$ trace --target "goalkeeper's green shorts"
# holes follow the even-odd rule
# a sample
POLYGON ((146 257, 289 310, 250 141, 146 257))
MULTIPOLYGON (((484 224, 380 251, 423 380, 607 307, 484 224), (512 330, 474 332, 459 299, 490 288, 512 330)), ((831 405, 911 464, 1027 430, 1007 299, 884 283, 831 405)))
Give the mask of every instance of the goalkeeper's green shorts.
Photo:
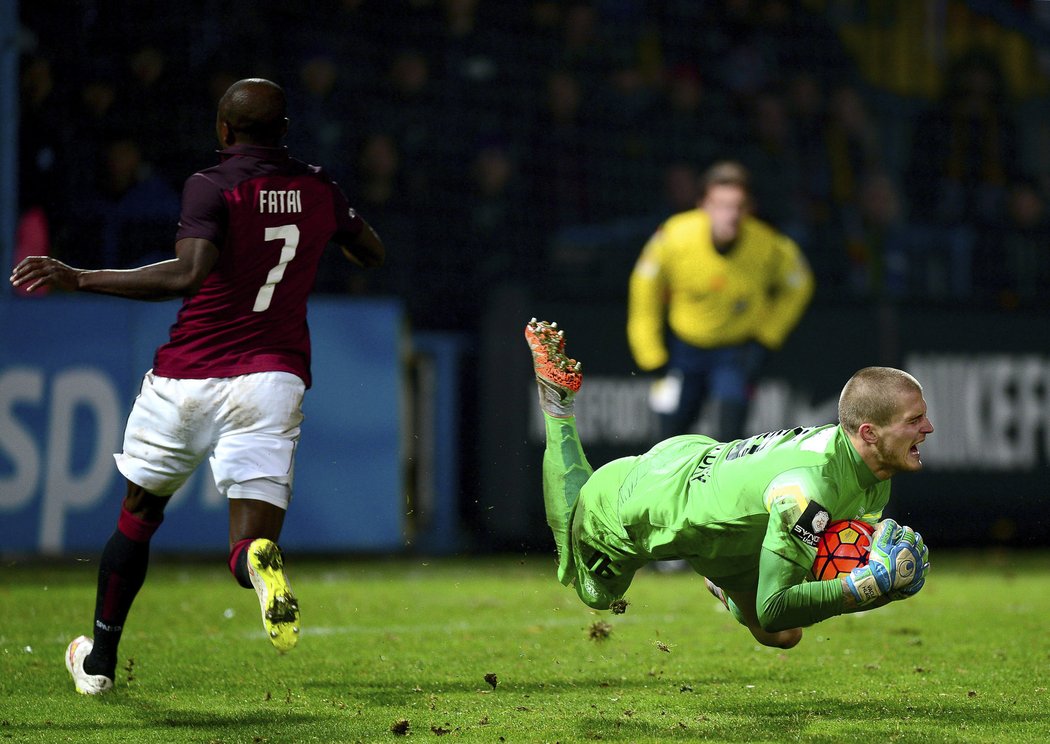
POLYGON ((592 609, 607 610, 613 602, 623 597, 638 570, 650 561, 640 556, 630 541, 615 511, 621 484, 634 466, 636 457, 626 457, 611 462, 597 469, 582 487, 572 518, 572 548, 576 574, 575 587, 579 598, 592 609))

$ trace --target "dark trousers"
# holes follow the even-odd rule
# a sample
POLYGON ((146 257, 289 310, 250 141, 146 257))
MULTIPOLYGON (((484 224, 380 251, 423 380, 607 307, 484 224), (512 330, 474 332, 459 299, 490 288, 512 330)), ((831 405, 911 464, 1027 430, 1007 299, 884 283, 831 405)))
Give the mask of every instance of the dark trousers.
POLYGON ((669 355, 668 374, 678 376, 681 381, 681 393, 677 408, 672 412, 659 414, 660 432, 661 438, 690 433, 704 403, 709 398, 718 404, 718 432, 702 432, 723 442, 743 437, 752 384, 756 378, 767 353, 766 348, 755 342, 710 349, 698 348, 673 337, 669 341, 669 355))

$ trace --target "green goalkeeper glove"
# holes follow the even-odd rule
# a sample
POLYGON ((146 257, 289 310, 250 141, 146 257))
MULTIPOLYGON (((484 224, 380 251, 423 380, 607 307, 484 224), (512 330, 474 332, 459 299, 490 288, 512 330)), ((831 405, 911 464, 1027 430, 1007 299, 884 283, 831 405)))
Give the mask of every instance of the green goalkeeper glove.
POLYGON ((914 582, 924 580, 924 557, 921 551, 921 538, 911 528, 899 526, 892 518, 879 523, 872 537, 870 557, 867 564, 853 569, 845 580, 858 605, 865 605, 895 590, 902 590, 907 587, 912 587, 914 582))

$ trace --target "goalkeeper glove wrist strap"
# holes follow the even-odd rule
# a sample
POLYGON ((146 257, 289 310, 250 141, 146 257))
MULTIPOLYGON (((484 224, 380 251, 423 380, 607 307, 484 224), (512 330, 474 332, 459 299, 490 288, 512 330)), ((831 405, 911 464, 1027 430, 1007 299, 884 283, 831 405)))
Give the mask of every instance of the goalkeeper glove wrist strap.
POLYGON ((858 605, 865 605, 879 598, 883 592, 871 566, 857 567, 846 577, 846 583, 858 605))

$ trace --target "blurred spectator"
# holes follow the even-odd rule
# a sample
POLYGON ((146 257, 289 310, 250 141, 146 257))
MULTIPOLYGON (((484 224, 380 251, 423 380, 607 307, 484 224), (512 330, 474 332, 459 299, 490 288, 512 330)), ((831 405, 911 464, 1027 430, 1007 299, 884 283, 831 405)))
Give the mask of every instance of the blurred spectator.
POLYGON ((66 137, 69 133, 66 97, 58 88, 51 59, 41 54, 24 60, 21 73, 19 139, 20 213, 32 208, 41 208, 49 220, 63 215, 67 204, 66 181, 66 137))
POLYGON ((825 210, 824 214, 811 214, 811 240, 808 253, 818 275, 828 280, 824 286, 834 291, 849 274, 849 284, 863 296, 882 290, 881 250, 874 248, 871 256, 863 246, 870 241, 880 244, 887 238, 880 234, 894 223, 904 220, 902 199, 889 175, 883 171, 883 162, 877 128, 857 87, 847 83, 835 88, 830 97, 826 121, 820 130, 823 147, 820 160, 826 170, 827 190, 817 201, 825 210), (845 232, 845 252, 839 236, 845 232), (880 209, 888 210, 886 214, 876 214, 880 209), (880 198, 885 200, 881 206, 875 203, 880 198))
POLYGON ((690 163, 698 170, 714 161, 719 152, 723 152, 734 124, 729 110, 719 93, 709 87, 696 65, 680 64, 667 71, 662 104, 650 121, 658 160, 665 163, 678 160, 690 163))
MULTIPOLYGON (((70 193, 85 194, 95 193, 98 182, 98 175, 105 168, 106 149, 110 142, 127 130, 122 125, 116 106, 119 92, 117 65, 113 60, 98 58, 82 68, 79 88, 71 99, 71 104, 77 123, 76 145, 77 156, 70 159, 65 170, 65 176, 70 193)), ((67 241, 79 242, 78 238, 60 227, 56 235, 56 245, 61 246, 67 241)))
POLYGON ((159 44, 146 41, 133 48, 126 58, 126 71, 120 79, 114 110, 115 122, 121 131, 142 133, 139 146, 146 160, 165 178, 174 183, 183 178, 188 144, 184 139, 184 134, 192 123, 184 118, 185 110, 179 110, 179 115, 172 117, 170 102, 173 91, 186 89, 186 82, 173 71, 178 65, 172 65, 168 51, 159 44))
POLYGON ((967 272, 983 278, 995 276, 1000 270, 1002 259, 1000 240, 1006 217, 1006 197, 1008 185, 1018 172, 1016 130, 1009 111, 1004 81, 995 59, 980 51, 973 51, 957 59, 946 72, 945 89, 942 102, 921 117, 916 126, 908 172, 909 196, 913 219, 951 226, 966 226, 975 231, 976 238, 967 272))
POLYGON ((42 55, 29 58, 23 62, 19 100, 19 196, 23 210, 29 207, 43 207, 47 213, 54 214, 58 205, 62 204, 65 148, 62 135, 66 132, 64 106, 55 81, 55 71, 50 59, 42 55))
POLYGON ((669 70, 681 65, 697 66, 706 71, 710 68, 706 65, 710 60, 708 53, 711 47, 709 40, 713 26, 711 16, 712 3, 698 3, 694 0, 661 0, 661 2, 650 4, 649 15, 651 21, 659 31, 661 54, 665 65, 669 70))
MULTIPOLYGON (((548 71, 556 62, 562 43, 562 35, 564 6, 560 0, 530 0, 519 17, 508 19, 513 25, 515 33, 507 39, 509 52, 514 63, 507 67, 507 81, 512 95, 516 98, 520 111, 535 110, 542 91, 543 81, 548 71)), ((507 120, 504 124, 505 129, 518 126, 521 122, 507 120)))
POLYGON ((71 250, 69 258, 86 268, 128 268, 171 257, 172 226, 179 218, 180 196, 166 181, 153 171, 137 141, 129 137, 122 137, 108 143, 94 190, 79 195, 74 206, 74 223, 72 232, 76 237, 76 251, 71 250))
POLYGON ((436 237, 414 259, 414 275, 421 278, 417 288, 419 304, 417 325, 428 328, 457 329, 473 333, 477 331, 488 293, 500 282, 523 280, 542 255, 542 245, 536 242, 532 227, 534 216, 525 208, 516 163, 508 142, 498 135, 489 135, 475 143, 467 168, 468 185, 461 199, 449 203, 437 228, 445 238, 436 237))
POLYGON ((606 50, 598 29, 598 16, 593 3, 586 0, 572 0, 565 5, 562 17, 562 28, 561 45, 556 58, 552 61, 555 66, 572 71, 585 87, 590 88, 598 84, 606 68, 606 50))
POLYGON ((599 221, 616 219, 624 215, 650 213, 659 196, 659 171, 655 155, 656 146, 652 131, 660 92, 639 65, 636 52, 625 50, 612 59, 591 106, 592 117, 603 125, 591 138, 591 155, 594 159, 589 171, 593 180, 588 189, 593 196, 589 219, 599 221))
POLYGON ((372 272, 366 277, 363 272, 350 271, 344 258, 336 251, 327 251, 320 264, 315 286, 318 292, 349 294, 392 295, 403 299, 414 318, 421 312, 416 303, 412 279, 414 272, 413 261, 417 254, 417 230, 411 207, 405 196, 401 158, 395 139, 389 133, 373 132, 364 137, 355 162, 354 177, 347 189, 347 195, 362 214, 368 214, 369 223, 383 239, 385 244, 398 246, 398 251, 391 251, 381 272, 372 272))
POLYGON ((277 70, 293 69, 322 50, 339 69, 339 77, 344 88, 366 96, 372 95, 376 83, 382 74, 381 51, 400 42, 405 35, 412 32, 413 19, 404 6, 403 0, 332 0, 311 4, 308 9, 293 3, 259 3, 255 0, 247 0, 246 15, 263 15, 263 35, 273 36, 271 29, 282 29, 275 54, 279 61, 277 70))
POLYGON ((860 179, 855 208, 843 212, 845 244, 849 261, 848 284, 855 296, 926 301, 964 300, 970 296, 972 281, 971 272, 975 233, 964 225, 950 226, 911 221, 906 218, 900 190, 886 172, 874 171, 860 179))
POLYGON ((527 210, 522 209, 523 197, 515 159, 507 142, 498 137, 492 137, 480 142, 470 167, 471 187, 465 202, 467 213, 462 225, 464 250, 474 264, 478 282, 478 294, 493 283, 528 276, 531 268, 542 258, 542 253, 530 239, 529 224, 531 220, 527 210))
POLYGON ((96 60, 88 69, 82 80, 77 99, 79 119, 79 137, 85 145, 99 142, 112 135, 118 127, 115 117, 114 107, 118 96, 118 87, 117 76, 112 66, 96 60))
POLYGON ((827 221, 830 217, 826 212, 831 180, 827 136, 827 107, 824 85, 818 75, 811 71, 803 70, 792 74, 786 84, 786 103, 791 124, 793 147, 797 150, 799 159, 805 165, 804 172, 803 191, 809 223, 815 224, 827 221))
MULTIPOLYGON (((56 84, 54 67, 51 58, 41 53, 23 60, 20 79, 18 160, 19 176, 18 210, 14 249, 10 257, 13 265, 29 255, 62 255, 62 238, 68 218, 68 200, 72 192, 67 175, 70 162, 67 158, 68 114, 64 96, 56 84)), ((25 291, 16 289, 16 294, 26 295, 25 291)))
POLYGON ((759 45, 767 50, 777 77, 784 78, 801 71, 808 71, 820 77, 823 83, 834 85, 851 78, 854 68, 839 37, 823 16, 806 8, 801 0, 757 0, 754 11, 756 35, 759 45))
MULTIPOLYGON (((5 256, 14 266, 29 255, 51 255, 51 216, 64 214, 60 188, 62 184, 59 155, 65 150, 58 136, 62 133, 59 111, 50 109, 50 103, 59 103, 60 97, 54 94, 54 82, 51 60, 41 55, 23 61, 20 79, 20 134, 18 154, 20 179, 19 186, 19 199, 14 249, 11 256, 5 256)), ((24 289, 15 288, 15 294, 29 296, 24 289)))
POLYGON ((708 44, 707 51, 716 70, 722 85, 732 96, 734 105, 746 107, 747 101, 775 83, 776 73, 775 49, 758 34, 757 0, 728 0, 724 3, 713 3, 705 27, 708 44))
POLYGON ((890 176, 882 172, 872 172, 859 178, 855 188, 853 208, 843 213, 845 247, 848 269, 843 272, 836 270, 835 275, 845 274, 848 278, 848 285, 857 296, 879 297, 888 295, 900 297, 905 293, 907 281, 906 227, 901 196, 890 176))
POLYGON ((971 52, 956 60, 947 71, 942 101, 922 115, 916 124, 907 178, 912 215, 947 225, 962 222, 993 224, 1001 222, 1007 185, 1016 172, 1016 131, 1009 114, 1003 78, 994 59, 980 52, 971 52))
MULTIPOLYGON (((308 15, 300 9, 293 14, 282 14, 279 10, 296 7, 286 3, 260 2, 256 0, 222 0, 221 6, 212 6, 217 12, 194 12, 183 18, 183 32, 190 40, 186 54, 180 56, 179 61, 196 71, 214 64, 237 66, 250 70, 252 75, 266 78, 273 77, 274 69, 285 70, 295 66, 288 59, 298 59, 297 30, 310 26, 311 19, 322 12, 318 3, 308 15), (274 33, 272 29, 280 29, 281 33, 274 33)), ((197 79, 208 77, 204 74, 197 79)), ((145 7, 150 3, 140 3, 145 7)))
POLYGON ((750 191, 754 201, 755 214, 803 245, 809 241, 803 186, 804 182, 803 167, 793 143, 793 135, 790 117, 784 97, 775 90, 765 91, 754 98, 748 130, 751 134, 740 150, 740 159, 752 175, 750 191))
POLYGON ((528 138, 528 168, 527 173, 530 203, 534 206, 538 233, 549 237, 557 228, 586 222, 590 214, 591 200, 587 187, 589 182, 587 157, 590 147, 592 134, 584 122, 580 81, 574 74, 565 70, 558 70, 551 73, 546 80, 544 105, 533 122, 528 138))
POLYGON ((290 124, 287 140, 288 148, 301 154, 301 158, 312 163, 323 162, 337 180, 345 180, 350 171, 349 153, 355 150, 353 123, 358 118, 353 103, 357 99, 344 87, 340 69, 333 54, 325 50, 316 50, 301 60, 297 70, 297 78, 287 85, 290 110, 295 112, 295 121, 290 124))
POLYGON ((880 167, 883 161, 877 128, 860 92, 854 85, 846 84, 835 89, 831 98, 825 136, 827 151, 826 157, 830 167, 830 194, 833 204, 840 207, 857 201, 859 190, 859 183, 865 173, 880 167))
POLYGON ((436 10, 419 39, 430 61, 433 77, 439 82, 446 112, 458 134, 445 142, 446 148, 455 148, 454 161, 462 164, 469 156, 469 143, 482 131, 499 126, 516 104, 513 91, 508 88, 509 69, 514 63, 510 55, 513 46, 505 42, 500 18, 496 11, 488 15, 481 12, 487 7, 478 0, 438 0, 436 10))
POLYGON ((1007 210, 1008 218, 1002 236, 1001 275, 995 283, 999 290, 998 303, 1005 307, 1040 304, 1046 306, 1050 300, 1050 217, 1047 206, 1047 198, 1033 179, 1018 179, 1011 185, 1008 196, 1007 210))
MULTIPOLYGON (((184 118, 192 123, 182 133, 187 150, 184 156, 184 167, 191 173, 217 164, 219 144, 213 125, 209 126, 214 120, 219 100, 228 88, 235 82, 256 74, 251 68, 247 69, 237 62, 219 58, 206 63, 202 68, 199 76, 193 81, 183 102, 184 118)), ((293 129, 300 122, 292 121, 290 125, 293 129)))
POLYGON ((429 60, 421 50, 410 46, 397 48, 388 63, 385 74, 374 99, 366 110, 368 125, 372 130, 390 132, 396 139, 402 156, 405 185, 414 204, 418 206, 426 203, 432 193, 443 162, 451 161, 452 156, 444 150, 448 137, 444 134, 452 128, 444 119, 444 104, 440 91, 431 78, 429 60))

